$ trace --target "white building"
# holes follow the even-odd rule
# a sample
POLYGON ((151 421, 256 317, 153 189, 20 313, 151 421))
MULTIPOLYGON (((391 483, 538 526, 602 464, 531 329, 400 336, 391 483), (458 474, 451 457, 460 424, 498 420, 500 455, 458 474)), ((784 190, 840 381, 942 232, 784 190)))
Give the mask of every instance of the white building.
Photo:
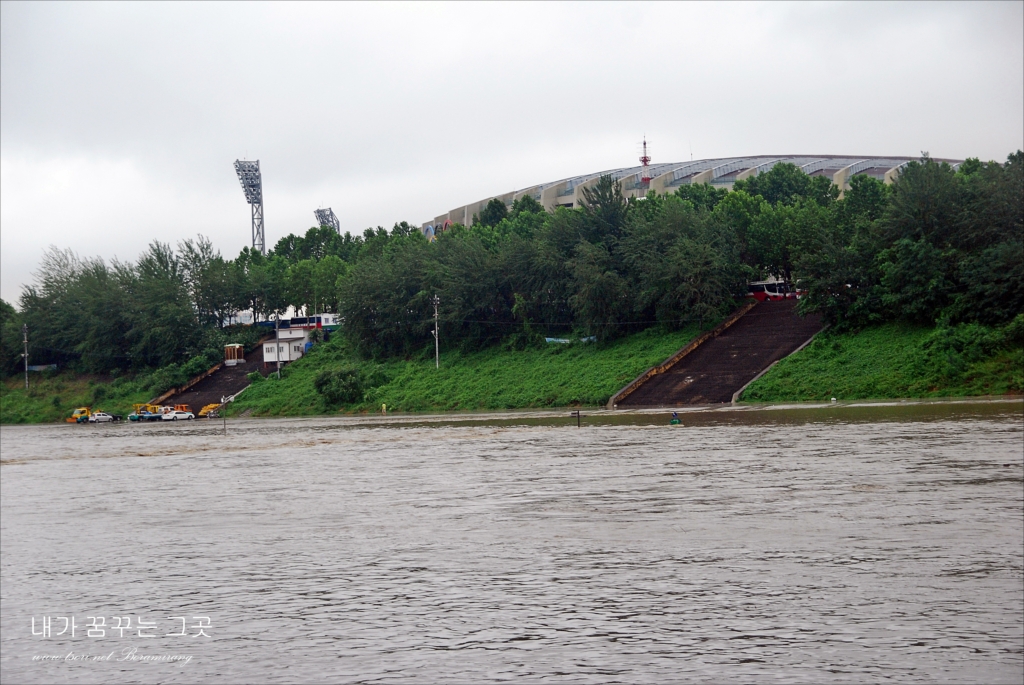
POLYGON ((277 331, 277 338, 263 342, 263 356, 264 364, 275 364, 279 361, 285 363, 297 360, 305 354, 307 345, 310 341, 309 336, 310 329, 302 328, 283 328, 277 331))

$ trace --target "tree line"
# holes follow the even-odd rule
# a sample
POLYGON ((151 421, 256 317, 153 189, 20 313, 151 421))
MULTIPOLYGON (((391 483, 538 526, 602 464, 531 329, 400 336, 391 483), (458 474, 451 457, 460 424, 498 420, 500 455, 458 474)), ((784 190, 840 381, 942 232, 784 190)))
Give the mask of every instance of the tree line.
POLYGON ((456 224, 429 243, 420 230, 402 221, 389 231, 379 227, 353 237, 322 226, 282 238, 266 256, 245 247, 235 259, 224 259, 203 236, 172 246, 155 241, 134 263, 80 257, 68 250, 47 249, 33 283, 23 289, 17 308, 1 303, 4 373, 18 370, 22 321, 31 325, 31 360, 96 373, 152 369, 198 357, 219 358, 224 342, 255 342, 253 330, 231 324, 240 310, 264 321, 291 308, 303 314, 336 312, 343 321, 342 334, 367 357, 420 354, 433 349, 433 297, 438 296, 440 331, 445 345, 473 349, 499 344, 519 348, 536 343, 542 334, 610 339, 656 325, 670 329, 696 322, 706 326, 732 309, 747 293, 747 282, 772 275, 798 283, 807 293, 800 310, 820 312, 833 327, 855 328, 898 319, 921 323, 1002 325, 1024 311, 1024 155, 1018 150, 1003 164, 970 159, 955 170, 926 156, 906 166, 892 186, 867 176, 855 176, 842 196, 827 177, 810 177, 791 164, 778 164, 766 173, 736 183, 731 192, 708 185, 682 185, 675 193, 626 200, 618 183, 607 177, 583 191, 582 207, 548 212, 529 196, 510 206, 493 199, 470 228, 456 224))

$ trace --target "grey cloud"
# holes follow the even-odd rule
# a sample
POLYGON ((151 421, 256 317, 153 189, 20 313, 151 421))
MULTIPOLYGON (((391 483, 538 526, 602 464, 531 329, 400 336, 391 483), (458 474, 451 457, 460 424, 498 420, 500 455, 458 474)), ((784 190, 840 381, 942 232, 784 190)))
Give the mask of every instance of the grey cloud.
POLYGON ((656 161, 725 155, 811 152, 912 155, 926 149, 936 156, 1002 158, 1024 144, 1024 14, 1021 3, 627 4, 146 4, 4 3, 0 6, 0 153, 4 171, 1 296, 14 300, 47 240, 66 241, 87 254, 132 256, 149 232, 173 243, 202 229, 229 256, 247 241, 247 212, 230 165, 236 157, 261 158, 266 188, 268 241, 309 226, 316 203, 332 204, 348 231, 405 219, 417 222, 483 196, 577 173, 631 164, 641 134, 651 139, 656 161), (46 178, 65 159, 95 163, 88 196, 47 190, 46 178), (54 216, 70 217, 75 233, 47 228, 54 216), (132 195, 101 180, 108 171, 132 195), (138 209, 151 206, 154 212, 141 223, 138 209), (13 168, 23 179, 8 184, 13 168))

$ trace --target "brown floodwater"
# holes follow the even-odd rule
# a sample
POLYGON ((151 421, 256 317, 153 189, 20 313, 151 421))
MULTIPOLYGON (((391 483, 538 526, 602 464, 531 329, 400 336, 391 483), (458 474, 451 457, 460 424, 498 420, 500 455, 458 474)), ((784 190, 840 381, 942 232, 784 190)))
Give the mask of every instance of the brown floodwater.
POLYGON ((1024 404, 1013 402, 902 403, 680 412, 682 425, 669 427, 667 412, 610 413, 584 410, 580 429, 566 411, 228 421, 174 424, 0 427, 0 674, 4 683, 479 682, 1024 682, 1024 404))

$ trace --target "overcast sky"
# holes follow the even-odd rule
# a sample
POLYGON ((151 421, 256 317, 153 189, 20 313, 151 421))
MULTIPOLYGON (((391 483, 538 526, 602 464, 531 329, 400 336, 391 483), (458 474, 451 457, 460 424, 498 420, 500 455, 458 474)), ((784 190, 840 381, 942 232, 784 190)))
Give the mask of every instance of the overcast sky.
POLYGON ((564 177, 637 163, 640 139, 646 134, 654 163, 734 155, 781 154, 919 155, 1000 160, 1024 145, 1024 3, 698 4, 694 3, 496 4, 1 3, 0 14, 0 296, 14 304, 48 244, 72 248, 81 255, 134 260, 153 238, 173 244, 202 232, 228 258, 250 243, 250 214, 231 164, 237 157, 261 160, 268 248, 289 232, 303 232, 314 224, 313 209, 330 205, 348 232, 407 219, 417 225, 466 202, 564 177))

